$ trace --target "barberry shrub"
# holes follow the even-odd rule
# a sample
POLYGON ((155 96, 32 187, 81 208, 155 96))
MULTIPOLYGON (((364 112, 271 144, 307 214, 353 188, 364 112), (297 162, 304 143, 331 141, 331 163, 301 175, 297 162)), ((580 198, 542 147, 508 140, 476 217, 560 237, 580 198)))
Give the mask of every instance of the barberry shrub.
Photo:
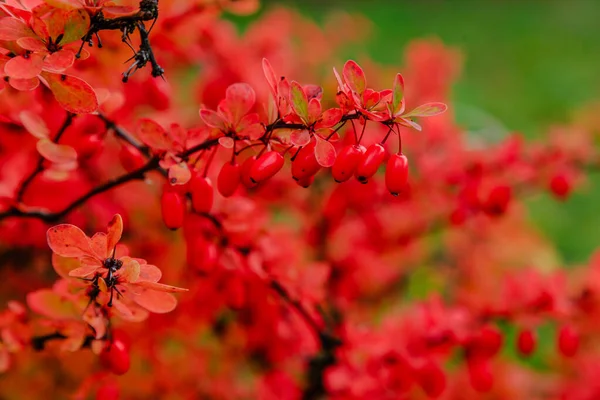
POLYGON ((343 62, 334 56, 352 32, 363 27, 362 19, 345 15, 319 29, 288 10, 267 12, 240 37, 219 16, 223 10, 244 15, 257 10, 256 0, 144 0, 123 4, 101 0, 8 0, 0 3, 0 288, 0 398, 91 398, 330 399, 495 398, 525 399, 544 398, 590 399, 600 397, 594 372, 600 364, 597 324, 600 258, 573 272, 547 267, 548 249, 524 216, 523 199, 546 190, 562 202, 580 186, 587 170, 597 165, 593 117, 544 142, 526 142, 516 134, 494 144, 476 147, 454 120, 448 93, 460 67, 456 52, 436 41, 415 41, 407 48, 402 74, 368 60, 343 62))

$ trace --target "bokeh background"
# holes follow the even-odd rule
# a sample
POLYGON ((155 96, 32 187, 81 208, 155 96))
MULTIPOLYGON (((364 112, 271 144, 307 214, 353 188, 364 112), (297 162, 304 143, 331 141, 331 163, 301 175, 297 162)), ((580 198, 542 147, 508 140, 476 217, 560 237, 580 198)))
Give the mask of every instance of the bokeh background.
MULTIPOLYGON (((386 64, 398 64, 400 73, 405 48, 410 41, 419 38, 438 38, 445 44, 455 47, 462 53, 463 65, 462 74, 453 89, 452 109, 459 123, 477 139, 493 140, 512 132, 520 132, 529 139, 541 139, 554 127, 573 122, 582 110, 600 104, 600 0, 494 0, 488 1, 466 0, 291 0, 285 1, 265 0, 260 13, 249 17, 229 17, 241 30, 270 9, 283 5, 293 8, 320 24, 333 12, 341 10, 362 15, 371 21, 367 40, 348 47, 344 56, 360 59, 362 55, 386 64)), ((586 184, 564 203, 559 203, 546 194, 528 199, 529 216, 543 235, 556 244, 557 256, 566 266, 585 262, 600 243, 600 174, 592 172, 586 184)))

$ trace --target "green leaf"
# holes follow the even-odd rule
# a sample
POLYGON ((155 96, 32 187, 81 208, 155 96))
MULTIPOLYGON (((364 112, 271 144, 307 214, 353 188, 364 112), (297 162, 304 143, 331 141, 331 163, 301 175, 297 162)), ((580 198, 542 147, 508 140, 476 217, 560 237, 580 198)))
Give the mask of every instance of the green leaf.
POLYGON ((305 122, 308 121, 308 102, 306 94, 304 90, 300 84, 296 81, 292 81, 290 89, 290 102, 294 110, 305 122))
POLYGON ((412 117, 426 117, 433 116, 441 114, 447 110, 446 104, 437 102, 427 103, 420 106, 402 116, 405 118, 412 117))
POLYGON ((65 16, 66 22, 64 28, 64 34, 60 42, 61 45, 65 45, 82 39, 88 31, 90 26, 90 18, 88 13, 82 9, 78 9, 67 12, 65 16))
POLYGON ((392 96, 392 111, 393 115, 401 114, 404 110, 404 81, 402 76, 399 72, 395 77, 392 96))

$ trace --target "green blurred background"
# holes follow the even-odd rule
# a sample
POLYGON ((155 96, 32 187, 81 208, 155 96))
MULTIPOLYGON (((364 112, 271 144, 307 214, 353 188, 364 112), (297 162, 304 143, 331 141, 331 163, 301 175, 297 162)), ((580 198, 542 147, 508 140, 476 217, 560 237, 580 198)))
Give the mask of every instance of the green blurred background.
MULTIPOLYGON (((350 50, 355 54, 369 54, 374 60, 390 64, 402 65, 402 49, 414 38, 440 37, 443 43, 460 48, 464 57, 463 73, 453 90, 453 108, 459 123, 475 135, 491 123, 503 127, 505 131, 518 131, 530 138, 541 138, 550 126, 572 121, 574 112, 587 104, 600 101, 600 0, 529 1, 517 0, 445 0, 404 1, 400 0, 291 0, 285 1, 263 0, 263 12, 278 4, 294 8, 315 21, 323 21, 330 11, 337 9, 360 13, 373 22, 373 33, 365 43, 350 50)), ((544 194, 528 200, 530 216, 543 235, 555 242, 560 256, 565 264, 585 262, 600 243, 600 213, 596 212, 600 201, 600 174, 591 174, 588 185, 578 190, 566 203, 559 203, 544 194)), ((231 18, 243 29, 249 22, 258 18, 259 14, 249 18, 231 18)))

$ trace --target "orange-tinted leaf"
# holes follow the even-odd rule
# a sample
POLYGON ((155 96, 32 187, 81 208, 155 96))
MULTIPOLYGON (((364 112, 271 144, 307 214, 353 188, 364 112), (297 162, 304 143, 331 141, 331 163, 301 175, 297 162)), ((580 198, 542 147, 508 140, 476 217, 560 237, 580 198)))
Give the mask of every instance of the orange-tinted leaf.
POLYGON ((63 257, 53 252, 52 257, 52 264, 55 271, 60 277, 64 278, 68 278, 71 271, 76 269, 80 267, 81 263, 78 259, 74 258, 63 257))
POLYGON ((172 294, 165 292, 146 289, 139 294, 132 297, 134 301, 142 307, 153 313, 167 313, 173 310, 177 304, 177 299, 172 294))
POLYGON ((296 146, 302 146, 306 145, 310 142, 311 138, 310 134, 308 130, 293 130, 290 136, 290 142, 296 146))
POLYGON ((24 37, 17 40, 17 44, 22 48, 26 50, 34 51, 39 52, 43 52, 47 51, 46 45, 40 40, 38 38, 30 37, 24 37))
POLYGON ((256 96, 254 91, 251 86, 245 83, 237 83, 229 86, 226 91, 226 98, 224 103, 219 104, 219 110, 229 117, 230 121, 228 122, 236 123, 240 121, 244 115, 250 111, 254 105, 256 100, 256 96))
POLYGON ((48 229, 47 234, 47 239, 49 247, 57 254, 64 257, 81 257, 88 256, 95 257, 92 250, 89 239, 81 229, 76 226, 69 224, 61 224, 48 229))
POLYGON ((402 116, 405 118, 412 117, 425 117, 439 115, 447 110, 446 104, 437 102, 427 103, 420 106, 402 116))
POLYGON ((199 111, 199 115, 206 125, 223 130, 224 130, 226 124, 223 118, 219 114, 214 111, 206 109, 202 109, 199 111))
POLYGON ((77 312, 72 302, 66 300, 50 289, 42 289, 37 291, 28 293, 26 299, 28 305, 31 310, 47 317, 54 319, 70 319, 77 315, 77 312))
POLYGON ((82 278, 88 277, 89 276, 95 273, 100 269, 103 267, 99 264, 85 264, 80 267, 73 270, 68 273, 69 277, 82 278))
POLYGON ((137 286, 157 291, 170 292, 174 293, 177 292, 185 292, 189 290, 187 289, 158 283, 154 282, 144 281, 140 281, 136 282, 136 286, 137 286))
POLYGON ((57 144, 48 139, 42 139, 37 142, 36 147, 39 153, 46 159, 52 162, 57 163, 67 163, 72 162, 77 160, 77 153, 73 147, 66 145, 57 144))
POLYGON ((90 25, 90 18, 88 13, 82 9, 78 9, 67 12, 65 18, 66 22, 64 28, 64 35, 59 44, 64 45, 83 39, 81 38, 86 35, 90 25))
POLYGON ((323 112, 319 121, 315 126, 316 129, 333 127, 335 125, 340 121, 343 115, 343 111, 338 108, 332 108, 323 112))
POLYGON ((34 90, 38 87, 40 82, 38 78, 36 76, 35 78, 25 79, 17 79, 13 78, 9 79, 9 82, 10 86, 17 90, 24 91, 30 91, 34 90))
POLYGON ((102 7, 102 11, 105 18, 116 18, 131 15, 136 13, 138 9, 134 7, 128 6, 122 6, 109 5, 102 7))
POLYGON ((107 257, 112 254, 113 249, 107 250, 108 246, 107 244, 108 240, 107 238, 107 234, 102 232, 98 232, 92 236, 90 241, 92 249, 94 253, 98 259, 103 259, 107 257))
POLYGON ((122 235, 123 229, 123 222, 122 218, 119 214, 115 214, 111 220, 108 225, 107 234, 107 244, 106 248, 107 254, 112 254, 113 250, 115 249, 117 244, 120 240, 122 235))
POLYGON ((141 264, 140 270, 139 281, 143 281, 158 282, 162 276, 161 270, 157 267, 153 265, 145 264, 141 264))
POLYGON ((328 167, 332 166, 335 160, 336 156, 336 152, 334 146, 330 142, 317 138, 316 145, 314 150, 316 159, 319 164, 324 167, 328 167))
POLYGON ((69 10, 74 9, 81 8, 82 4, 79 0, 45 0, 45 3, 52 6, 52 7, 69 10))
POLYGON ((37 138, 40 139, 48 138, 50 132, 44 120, 36 113, 30 110, 23 110, 19 115, 21 122, 27 131, 37 138))
POLYGON ((113 301, 113 306, 123 319, 134 322, 140 322, 146 319, 149 315, 148 311, 137 305, 133 303, 126 303, 120 300, 115 298, 113 301))
POLYGON ((20 20, 10 17, 6 17, 4 18, 0 18, 0 40, 15 41, 21 38, 26 37, 32 37, 36 35, 33 32, 25 23, 20 20))
POLYGON ((154 150, 163 151, 170 150, 173 146, 173 142, 163 127, 154 121, 153 120, 144 118, 139 121, 138 126, 137 133, 139 137, 143 142, 154 150))
POLYGON ((296 81, 292 81, 290 88, 290 102, 296 114, 298 114, 306 123, 309 119, 308 106, 308 102, 306 94, 304 90, 300 84, 296 81))
POLYGON ((91 86, 81 79, 68 75, 60 75, 43 72, 42 76, 58 102, 64 109, 73 113, 90 113, 96 111, 98 107, 98 103, 95 92, 91 86))
POLYGON ((120 259, 123 263, 123 265, 119 271, 119 275, 124 282, 132 283, 137 282, 139 278, 141 268, 139 263, 135 260, 129 257, 123 257, 120 259))
POLYGON ((61 72, 67 69, 72 66, 75 60, 75 54, 70 49, 65 49, 60 51, 53 53, 45 57, 43 65, 43 69, 50 72, 61 72))
POLYGON ((20 79, 30 79, 38 76, 42 72, 43 62, 43 58, 40 54, 33 53, 26 58, 23 56, 12 57, 5 65, 4 70, 5 74, 11 78, 20 79))
POLYGON ((360 95, 363 93, 366 88, 366 80, 365 75, 362 69, 356 62, 352 60, 348 60, 345 64, 343 70, 343 75, 345 82, 349 87, 353 91, 360 95))
POLYGON ((173 165, 169 168, 168 175, 169 181, 171 185, 183 185, 187 183, 191 178, 191 172, 188 167, 187 164, 182 162, 183 163, 173 165))

